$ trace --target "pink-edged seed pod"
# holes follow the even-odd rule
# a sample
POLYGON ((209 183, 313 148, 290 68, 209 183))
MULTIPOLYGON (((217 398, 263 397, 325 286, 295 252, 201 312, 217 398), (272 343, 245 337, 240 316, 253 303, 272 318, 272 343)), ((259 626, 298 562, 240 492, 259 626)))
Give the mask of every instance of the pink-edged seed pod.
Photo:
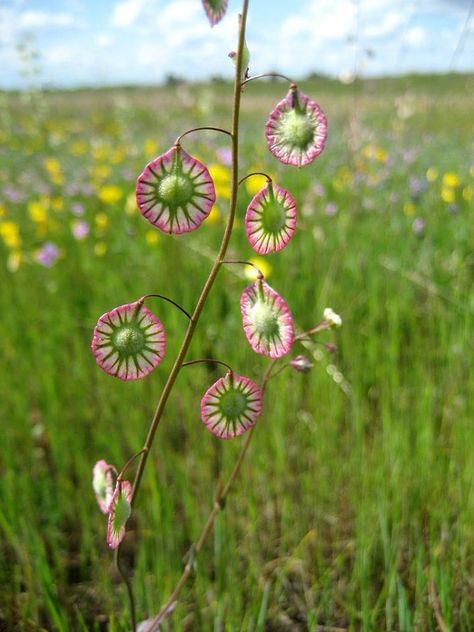
POLYGON ((158 317, 140 302, 140 300, 129 304, 122 305, 102 315, 99 319, 93 333, 91 348, 97 363, 106 373, 123 380, 135 380, 144 377, 154 369, 163 359, 166 348, 166 335, 162 324, 158 317))
POLYGON ((106 514, 108 510, 113 494, 113 486, 112 467, 104 460, 100 460, 94 465, 93 472, 93 487, 98 505, 101 511, 106 514))
POLYGON ((137 204, 141 213, 149 222, 162 231, 171 234, 180 234, 197 229, 209 214, 216 200, 215 187, 211 176, 207 168, 198 160, 187 153, 178 143, 164 154, 159 156, 146 165, 144 170, 137 180, 136 191, 137 204))
POLYGON ((207 17, 212 27, 216 24, 222 19, 226 12, 228 5, 228 0, 201 0, 207 17))
POLYGON ((122 541, 125 535, 125 525, 131 514, 132 486, 129 481, 120 481, 117 484, 108 509, 107 544, 111 549, 116 549, 122 541))
POLYGON ((310 164, 324 149, 327 136, 327 119, 320 107, 317 103, 298 90, 296 86, 291 86, 287 96, 281 101, 277 105, 271 113, 265 127, 265 133, 268 146, 272 154, 283 163, 300 167, 310 164))
POLYGON ((201 401, 201 419, 211 433, 222 439, 231 439, 242 434, 254 425, 262 410, 262 392, 259 386, 248 378, 228 371, 226 375, 215 382, 206 392, 201 401))
POLYGON ((269 182, 254 197, 248 206, 245 218, 245 226, 247 237, 251 246, 257 253, 264 255, 282 250, 289 242, 296 230, 296 203, 290 193, 284 188, 269 182))
POLYGON ((285 300, 263 280, 257 278, 257 281, 245 289, 242 294, 240 303, 244 332, 252 348, 256 353, 268 356, 274 359, 281 357, 288 353, 292 346, 294 338, 294 324, 290 310, 285 300))

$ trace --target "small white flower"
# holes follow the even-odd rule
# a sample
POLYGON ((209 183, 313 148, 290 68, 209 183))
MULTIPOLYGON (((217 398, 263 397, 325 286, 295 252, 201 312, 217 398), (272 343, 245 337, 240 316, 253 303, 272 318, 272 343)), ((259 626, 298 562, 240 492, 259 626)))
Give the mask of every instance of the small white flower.
POLYGON ((331 328, 339 328, 342 324, 342 320, 341 316, 334 312, 331 308, 328 307, 324 309, 323 315, 324 319, 331 328))

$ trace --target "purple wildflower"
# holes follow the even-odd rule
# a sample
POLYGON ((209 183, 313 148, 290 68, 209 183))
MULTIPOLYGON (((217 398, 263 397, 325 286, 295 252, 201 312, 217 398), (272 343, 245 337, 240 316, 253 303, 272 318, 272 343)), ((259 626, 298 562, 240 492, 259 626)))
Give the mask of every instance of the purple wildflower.
POLYGON ((137 180, 136 194, 138 207, 143 216, 155 226, 164 232, 178 234, 194 230, 199 227, 209 214, 214 204, 216 197, 213 181, 207 168, 177 145, 172 148, 149 163, 137 180))
POLYGON ((245 218, 245 227, 248 240, 253 249, 261 255, 281 251, 288 243, 296 230, 296 205, 295 201, 289 192, 281 187, 270 182, 255 195, 248 207, 245 218))
POLYGON ((52 242, 47 242, 36 252, 35 257, 38 263, 45 267, 49 268, 53 266, 58 258, 60 253, 58 247, 52 242))
POLYGON ((230 148, 223 147, 218 149, 217 150, 217 156, 219 161, 225 166, 231 166, 232 162, 232 152, 230 148))
POLYGON ((122 305, 102 315, 99 319, 93 333, 91 348, 98 364, 106 373, 124 380, 133 380, 142 378, 152 371, 163 359, 166 348, 166 336, 161 321, 147 308, 140 301, 134 303, 122 305))
POLYGON ((243 433, 254 425, 257 418, 262 412, 262 393, 260 388, 248 378, 241 376, 229 371, 225 376, 221 378, 208 389, 201 401, 201 417, 203 422, 212 433, 223 439, 231 439, 243 433))
POLYGON ((72 226, 72 234, 76 240, 81 241, 85 239, 88 235, 90 231, 90 227, 87 221, 75 221, 72 226))
POLYGON ((294 326, 292 316, 288 306, 284 299, 263 280, 259 279, 254 283, 246 288, 242 294, 240 303, 244 330, 246 336, 253 350, 257 353, 274 358, 279 358, 289 352, 293 343, 294 333, 294 326))
POLYGON ((338 208, 337 204, 334 202, 328 202, 325 207, 325 214, 331 217, 337 214, 338 208))
POLYGON ((323 151, 327 135, 327 120, 319 105, 305 95, 293 85, 284 99, 280 101, 271 113, 266 125, 265 131, 268 147, 275 157, 283 163, 296 166, 304 166, 309 164, 323 151))

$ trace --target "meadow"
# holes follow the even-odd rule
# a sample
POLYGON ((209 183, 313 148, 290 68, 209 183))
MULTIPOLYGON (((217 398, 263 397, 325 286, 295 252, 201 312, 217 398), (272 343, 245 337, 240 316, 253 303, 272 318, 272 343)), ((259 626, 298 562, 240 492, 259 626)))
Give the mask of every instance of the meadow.
MULTIPOLYGON (((351 85, 317 78, 300 83, 302 90, 320 103, 329 119, 328 148, 311 166, 300 170, 279 164, 268 151, 262 131, 269 111, 287 92, 284 83, 256 81, 245 89, 242 105, 241 172, 268 171, 298 202, 298 231, 284 252, 259 259, 270 284, 287 298, 300 331, 316 326, 328 305, 343 317, 343 326, 294 351, 308 353, 316 366, 307 375, 285 370, 270 382, 265 407, 239 478, 174 612, 163 630, 216 632, 469 631, 474 630, 474 463, 472 343, 474 302, 472 113, 474 106, 474 75, 449 75, 361 81, 351 85)), ((91 333, 99 314, 150 292, 165 293, 191 311, 222 235, 230 191, 227 141, 207 133, 186 138, 182 145, 209 165, 217 187, 218 205, 199 231, 175 238, 158 233, 137 213, 133 183, 147 161, 169 148, 181 131, 199 125, 229 126, 231 86, 217 83, 165 87, 0 94, 0 322, 2 331, 0 398, 0 630, 129 631, 128 603, 105 541, 105 517, 98 511, 91 485, 91 468, 99 458, 120 465, 142 446, 160 391, 185 331, 186 319, 165 302, 153 306, 169 332, 167 356, 159 368, 143 381, 123 383, 100 371, 90 351, 91 333)), ((182 370, 159 429, 124 547, 124 562, 132 570, 139 620, 156 613, 180 576, 186 551, 197 536, 212 505, 216 481, 231 469, 243 438, 220 443, 204 428, 199 415, 199 399, 221 371, 205 365, 182 370)), ((242 332, 239 305, 240 292, 249 283, 244 270, 231 266, 220 272, 189 352, 189 358, 220 357, 257 382, 267 363, 251 351, 242 332)), ((242 215, 261 182, 247 180, 239 194, 239 215, 228 256, 245 260, 255 256, 246 241, 242 215)))

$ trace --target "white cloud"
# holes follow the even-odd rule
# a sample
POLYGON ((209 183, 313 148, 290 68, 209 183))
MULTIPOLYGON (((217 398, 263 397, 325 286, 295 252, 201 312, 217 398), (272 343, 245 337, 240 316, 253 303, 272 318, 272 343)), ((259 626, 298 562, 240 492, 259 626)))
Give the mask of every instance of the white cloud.
POLYGON ((136 22, 143 12, 149 2, 146 0, 122 0, 114 6, 112 17, 112 25, 119 28, 126 28, 131 26, 136 23, 136 22))
POLYGON ((41 11, 27 11, 19 16, 18 26, 23 29, 33 29, 55 27, 64 27, 73 26, 76 22, 73 15, 66 13, 52 13, 41 11))
POLYGON ((416 26, 409 29, 406 33, 403 39, 408 45, 412 47, 416 47, 420 46, 426 42, 427 36, 426 32, 421 26, 416 26))

